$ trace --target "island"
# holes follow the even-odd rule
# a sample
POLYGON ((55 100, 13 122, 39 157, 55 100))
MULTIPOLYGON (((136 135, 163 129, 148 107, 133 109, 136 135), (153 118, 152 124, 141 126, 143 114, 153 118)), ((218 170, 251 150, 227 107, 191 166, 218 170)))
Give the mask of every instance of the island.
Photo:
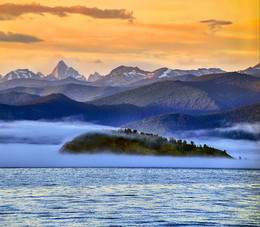
POLYGON ((186 140, 177 140, 171 137, 169 139, 156 135, 149 133, 139 133, 135 130, 127 129, 122 129, 118 130, 97 132, 89 132, 81 135, 75 138, 71 141, 65 143, 60 150, 61 153, 70 153, 79 154, 86 153, 90 154, 103 153, 119 154, 134 155, 145 155, 162 156, 191 157, 210 157, 229 158, 233 158, 228 154, 224 151, 207 146, 206 144, 197 146, 192 140, 189 144, 186 140))

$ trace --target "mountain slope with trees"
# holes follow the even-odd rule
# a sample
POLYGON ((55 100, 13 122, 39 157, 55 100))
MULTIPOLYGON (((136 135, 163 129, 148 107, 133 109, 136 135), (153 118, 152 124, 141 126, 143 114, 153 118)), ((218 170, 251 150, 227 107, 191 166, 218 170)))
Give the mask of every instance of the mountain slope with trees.
POLYGON ((139 87, 103 98, 92 101, 91 103, 97 105, 107 105, 130 104, 142 107, 147 106, 151 106, 162 109, 167 107, 170 112, 189 113, 195 113, 199 114, 213 112, 218 112, 222 110, 226 110, 253 103, 260 102, 260 79, 249 75, 237 73, 223 73, 221 74, 215 74, 198 77, 188 81, 167 81, 159 82, 149 85, 139 87))
POLYGON ((136 129, 140 131, 158 133, 163 134, 167 133, 171 133, 177 131, 204 129, 221 128, 231 126, 237 123, 249 123, 260 122, 260 103, 256 103, 231 110, 214 114, 202 115, 193 116, 185 114, 175 113, 156 116, 150 117, 150 118, 135 122, 132 122, 122 126, 123 128, 127 128, 136 129))
POLYGON ((37 99, 41 97, 37 95, 27 94, 29 93, 12 92, 7 92, 9 93, 0 94, 0 103, 2 104, 13 105, 20 104, 26 102, 32 101, 37 99))

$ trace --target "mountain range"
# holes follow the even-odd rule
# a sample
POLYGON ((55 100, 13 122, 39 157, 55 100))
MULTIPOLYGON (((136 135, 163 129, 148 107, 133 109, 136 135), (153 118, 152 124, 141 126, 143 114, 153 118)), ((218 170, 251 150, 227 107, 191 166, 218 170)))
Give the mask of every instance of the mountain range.
POLYGON ((243 123, 247 122, 251 123, 256 122, 260 122, 260 103, 253 104, 226 111, 213 114, 199 115, 189 115, 181 113, 173 113, 160 115, 161 111, 150 107, 138 107, 130 104, 112 105, 108 105, 98 106, 74 101, 61 94, 54 94, 43 97, 18 105, 8 105, 0 104, 0 120, 47 120, 58 121, 63 120, 84 121, 99 124, 112 126, 136 129, 140 131, 157 133, 162 134, 174 132, 177 130, 183 130, 206 129, 230 126, 235 123, 243 123))
MULTIPOLYGON (((111 71, 108 75, 102 76, 98 73, 90 74, 87 81, 95 83, 92 85, 103 86, 139 86, 138 83, 143 84, 148 84, 167 79, 180 80, 185 80, 190 79, 191 76, 199 76, 207 74, 218 73, 222 73, 226 72, 217 68, 212 68, 208 69, 204 68, 201 68, 197 70, 183 70, 177 69, 173 70, 168 68, 161 68, 151 72, 142 70, 137 67, 123 66, 119 66, 111 71)), ((36 73, 33 72, 28 69, 19 69, 11 71, 1 78, 0 77, 1 81, 5 81, 17 79, 27 79, 44 80, 51 81, 62 80, 66 79, 70 77, 76 79, 80 81, 85 81, 86 77, 78 73, 78 71, 71 67, 68 67, 64 61, 60 60, 56 66, 49 75, 46 76, 40 72, 36 73)))
POLYGON ((58 80, 62 80, 66 79, 70 77, 81 81, 85 81, 86 80, 85 76, 81 75, 78 71, 71 67, 68 67, 63 60, 61 60, 49 75, 45 76, 41 72, 35 73, 27 69, 19 69, 12 71, 8 73, 3 77, 2 76, 1 81, 4 81, 18 79, 26 79, 45 80, 53 81, 58 80))
POLYGON ((17 69, 19 70, 12 71, 5 75, 2 79, 2 81, 6 81, 16 79, 34 79, 39 80, 42 78, 37 74, 36 74, 31 71, 27 69, 17 69))
POLYGON ((70 77, 66 79, 54 81, 49 81, 25 79, 5 81, 0 84, 0 94, 5 94, 7 100, 11 92, 17 92, 40 96, 45 96, 58 93, 63 94, 76 101, 85 102, 90 100, 89 104, 100 106, 105 105, 113 105, 130 104, 135 106, 152 108, 156 109, 161 113, 177 112, 191 114, 198 114, 216 112, 230 109, 260 101, 260 78, 244 74, 234 72, 230 73, 213 74, 192 78, 187 81, 181 81, 167 80, 147 85, 136 87, 131 87, 93 86, 93 83, 84 82, 82 85, 80 81, 70 77), (23 86, 18 86, 20 84, 23 86))
POLYGON ((255 77, 248 75, 235 72, 231 73, 211 74, 194 78, 188 81, 167 81, 159 82, 148 85, 142 86, 106 97, 92 101, 91 104, 100 105, 112 105, 129 104, 142 107, 149 106, 162 110, 166 109, 172 112, 176 112, 197 114, 214 112, 231 109, 237 107, 260 101, 260 78, 255 77))
MULTIPOLYGON (((190 127, 200 127, 218 126, 217 119, 232 121, 226 114, 212 119, 210 113, 221 113, 225 111, 260 102, 260 78, 250 73, 259 71, 259 64, 239 72, 225 72, 220 69, 174 70, 163 68, 150 72, 134 67, 121 66, 114 69, 107 76, 102 76, 96 73, 90 76, 89 81, 82 79, 80 74, 72 68, 67 66, 64 62, 60 61, 48 78, 40 73, 36 74, 29 70, 19 70, 13 71, 3 77, 0 83, 0 120, 37 120, 41 119, 54 120, 71 119, 114 126, 119 126, 136 121, 145 120, 134 124, 145 125, 145 129, 149 129, 148 125, 158 128, 156 122, 160 125, 161 119, 166 119, 165 121, 175 129, 183 124, 185 130, 186 120, 190 123, 190 127), (175 121, 181 124, 170 123, 175 121), (154 118, 148 120, 149 116, 154 118)), ((250 116, 244 111, 233 114, 236 120, 241 112, 244 117, 243 121, 250 121, 250 116)), ((253 114, 258 113, 258 108, 250 109, 253 114)))
MULTIPOLYGON (((141 85, 145 85, 165 80, 176 80, 185 81, 189 80, 193 77, 199 77, 203 75, 226 73, 222 69, 218 68, 200 68, 196 70, 186 70, 165 68, 161 68, 154 71, 146 71, 141 69, 137 67, 125 66, 122 65, 114 69, 107 75, 103 76, 96 72, 88 76, 88 81, 94 83, 93 85, 102 86, 129 86, 136 87, 141 85)), ((50 81, 63 80, 71 77, 77 80, 81 81, 85 81, 87 78, 72 67, 68 67, 66 63, 61 59, 51 73, 46 76, 42 72, 35 73, 27 69, 20 69, 14 70, 8 73, 4 76, 0 76, 0 81, 5 81, 17 79, 26 79, 45 80, 50 81)), ((238 72, 258 77, 260 77, 260 64, 258 64, 253 67, 238 71, 238 72)))
POLYGON ((190 77, 187 78, 187 75, 194 77, 203 75, 207 74, 218 73, 222 73, 226 72, 220 69, 213 68, 209 69, 187 70, 180 70, 178 69, 174 70, 167 68, 161 68, 156 70, 152 72, 142 70, 137 67, 119 66, 111 71, 109 74, 95 81, 94 80, 94 84, 103 86, 107 85, 112 86, 137 86, 145 84, 149 84, 167 79, 167 80, 171 79, 175 80, 176 77, 181 80, 185 80, 184 78, 190 79, 190 77))

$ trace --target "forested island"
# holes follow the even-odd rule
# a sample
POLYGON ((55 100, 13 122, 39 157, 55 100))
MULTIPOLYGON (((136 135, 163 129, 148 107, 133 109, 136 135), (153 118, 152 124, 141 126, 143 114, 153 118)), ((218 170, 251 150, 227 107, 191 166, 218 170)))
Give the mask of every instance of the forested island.
POLYGON ((144 133, 143 132, 139 133, 135 130, 127 129, 122 129, 118 130, 99 132, 90 132, 83 134, 64 144, 60 151, 60 152, 65 153, 72 153, 76 154, 89 153, 87 154, 104 153, 122 154, 133 155, 150 155, 157 156, 196 157, 214 157, 233 158, 227 154, 225 150, 224 151, 220 150, 210 147, 205 144, 203 146, 197 145, 192 141, 189 143, 185 140, 177 140, 171 137, 168 139, 164 137, 159 136, 158 134, 144 133))

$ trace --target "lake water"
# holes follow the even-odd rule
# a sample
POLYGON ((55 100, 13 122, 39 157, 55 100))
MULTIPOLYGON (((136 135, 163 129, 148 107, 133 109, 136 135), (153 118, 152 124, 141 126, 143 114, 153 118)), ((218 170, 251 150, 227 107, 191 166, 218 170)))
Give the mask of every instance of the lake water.
POLYGON ((260 226, 260 170, 216 169, 185 169, 163 168, 1 168, 0 173, 0 226, 136 226, 260 226))

